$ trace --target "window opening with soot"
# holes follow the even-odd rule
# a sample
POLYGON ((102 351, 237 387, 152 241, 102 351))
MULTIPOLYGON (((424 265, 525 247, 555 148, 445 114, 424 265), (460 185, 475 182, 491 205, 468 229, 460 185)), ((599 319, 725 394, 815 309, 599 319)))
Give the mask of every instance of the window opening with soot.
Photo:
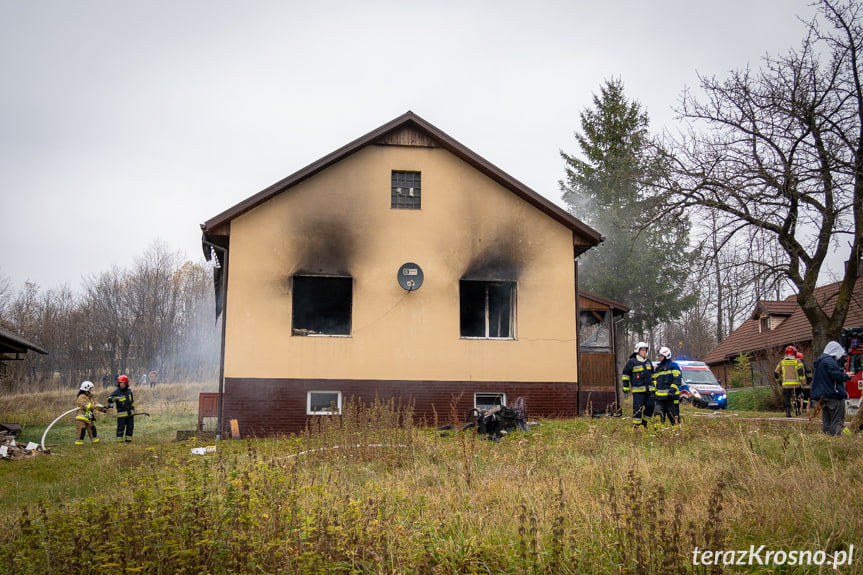
POLYGON ((351 334, 352 290, 352 277, 302 276, 298 275, 293 277, 292 316, 292 335, 307 336, 346 336, 351 334))
POLYGON ((516 282, 461 280, 459 285, 460 289, 460 334, 462 338, 515 339, 515 304, 516 282))

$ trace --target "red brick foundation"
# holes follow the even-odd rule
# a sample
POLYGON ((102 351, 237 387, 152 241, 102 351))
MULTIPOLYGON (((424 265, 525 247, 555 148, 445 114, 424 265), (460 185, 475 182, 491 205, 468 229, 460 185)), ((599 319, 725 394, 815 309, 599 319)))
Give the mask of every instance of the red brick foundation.
POLYGON ((517 397, 524 397, 531 417, 573 417, 590 404, 593 411, 604 411, 607 405, 614 401, 614 392, 579 392, 576 382, 473 382, 427 381, 282 379, 225 378, 223 403, 223 435, 227 436, 231 419, 237 419, 241 437, 263 437, 299 432, 305 429, 307 418, 306 411, 307 391, 341 391, 344 402, 352 398, 371 403, 376 397, 386 402, 393 398, 404 403, 413 401, 416 421, 434 425, 436 412, 438 425, 452 422, 452 404, 460 420, 464 419, 472 408, 474 392, 506 392, 508 404, 513 405, 517 397))

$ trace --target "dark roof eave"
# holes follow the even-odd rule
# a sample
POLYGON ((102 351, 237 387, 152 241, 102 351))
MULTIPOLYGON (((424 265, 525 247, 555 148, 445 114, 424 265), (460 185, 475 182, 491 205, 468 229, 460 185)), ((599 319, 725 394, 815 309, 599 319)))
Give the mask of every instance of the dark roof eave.
POLYGON ((26 353, 29 349, 44 355, 48 355, 49 352, 38 346, 24 339, 9 331, 0 328, 0 347, 4 344, 14 344, 14 347, 10 346, 8 350, 18 353, 26 353))

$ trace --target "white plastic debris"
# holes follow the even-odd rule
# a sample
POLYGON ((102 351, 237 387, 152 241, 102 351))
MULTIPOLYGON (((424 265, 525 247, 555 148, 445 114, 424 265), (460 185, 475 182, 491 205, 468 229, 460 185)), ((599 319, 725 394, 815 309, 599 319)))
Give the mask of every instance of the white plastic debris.
POLYGON ((217 450, 215 446, 208 446, 206 447, 192 448, 191 451, 192 454, 200 455, 204 455, 208 453, 213 453, 217 450))
POLYGON ((34 451, 38 448, 38 444, 29 441, 25 449, 28 451, 34 451))
POLYGON ((0 457, 6 457, 8 453, 8 449, 6 445, 2 445, 1 447, 0 445, 0 457))

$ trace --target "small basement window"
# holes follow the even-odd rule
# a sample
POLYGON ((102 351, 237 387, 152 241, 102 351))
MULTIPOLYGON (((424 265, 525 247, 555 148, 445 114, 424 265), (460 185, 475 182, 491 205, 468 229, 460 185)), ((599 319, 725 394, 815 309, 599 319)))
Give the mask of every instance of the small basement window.
POLYGON ((351 331, 352 296, 352 277, 301 276, 297 275, 293 277, 292 318, 292 335, 308 336, 333 335, 350 335, 351 331))
POLYGON ((478 392, 474 394, 474 407, 480 411, 492 409, 497 406, 506 406, 506 393, 500 393, 478 392))
POLYGON ((515 282, 496 282, 465 280, 460 280, 460 334, 462 338, 515 339, 515 282))
POLYGON ((392 171, 391 190, 391 208, 396 209, 421 209, 421 172, 392 171))
POLYGON ((307 415, 324 415, 341 414, 342 404, 342 393, 339 391, 309 391, 307 394, 307 415))

